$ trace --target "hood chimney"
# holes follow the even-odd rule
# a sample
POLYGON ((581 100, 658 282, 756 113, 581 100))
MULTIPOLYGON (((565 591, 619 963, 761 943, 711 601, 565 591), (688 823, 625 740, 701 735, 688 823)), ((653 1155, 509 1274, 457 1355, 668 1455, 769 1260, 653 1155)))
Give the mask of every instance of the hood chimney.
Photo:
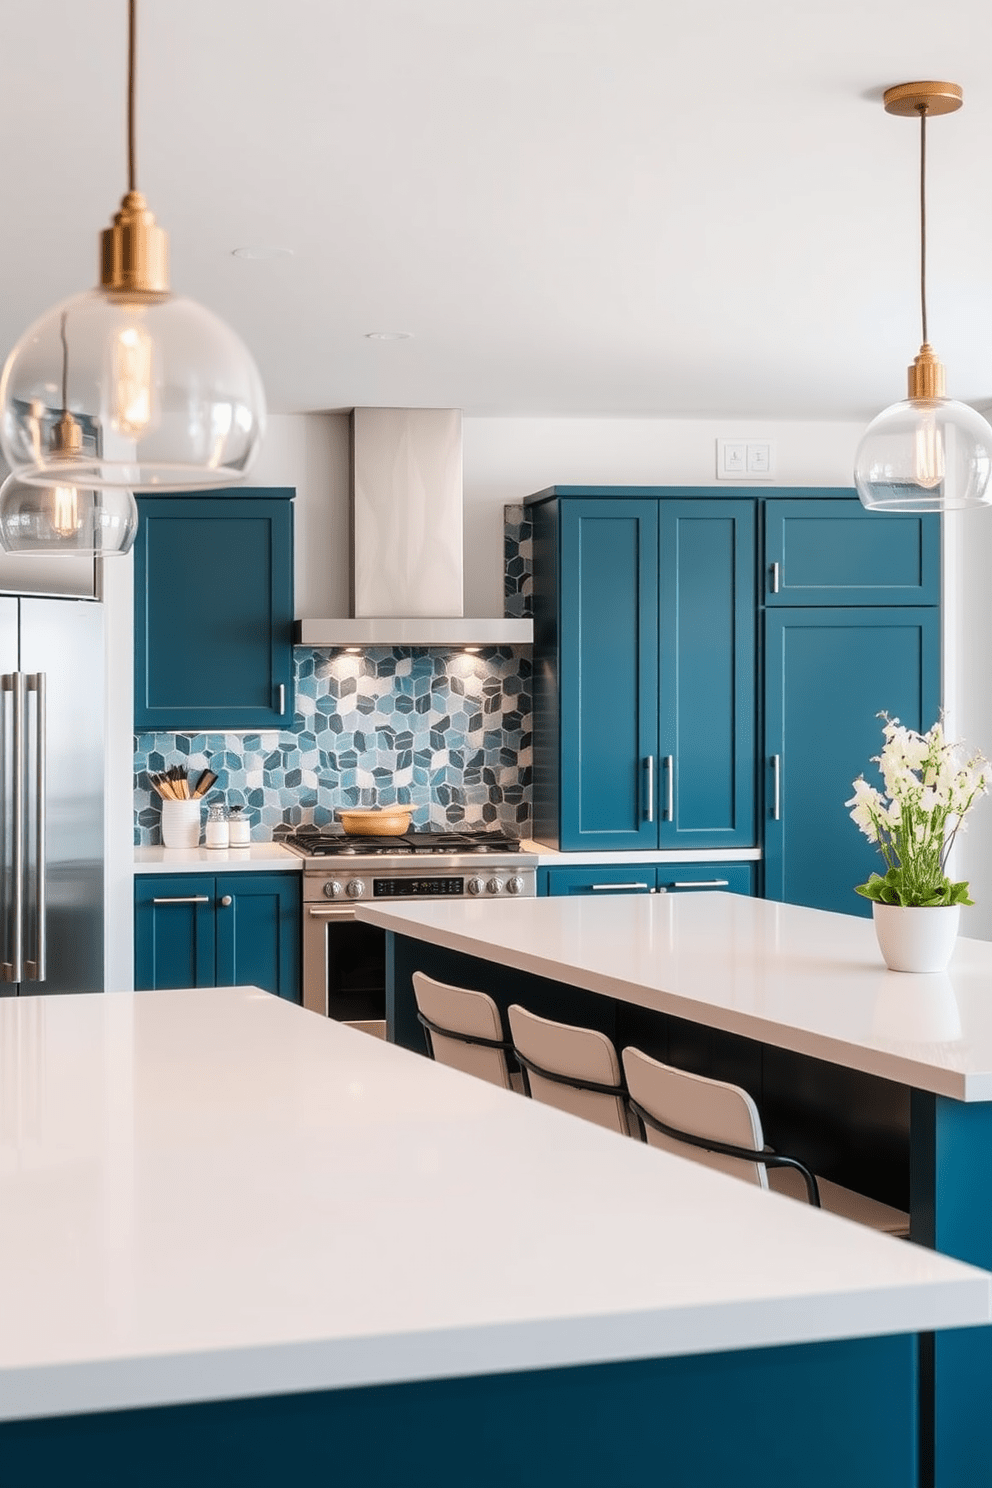
POLYGON ((296 642, 316 646, 443 646, 527 644, 533 640, 532 620, 464 616, 461 410, 356 408, 352 415, 351 599, 352 618, 297 621, 296 642))

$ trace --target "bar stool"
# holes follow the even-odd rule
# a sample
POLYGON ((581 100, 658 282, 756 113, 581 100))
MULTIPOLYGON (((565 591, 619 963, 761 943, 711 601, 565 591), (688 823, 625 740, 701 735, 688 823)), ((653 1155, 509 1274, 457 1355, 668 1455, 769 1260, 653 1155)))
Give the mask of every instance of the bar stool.
POLYGON ((420 1024, 424 1026, 430 1056, 437 1061, 502 1087, 524 1093, 520 1075, 510 1072, 507 1055, 512 1045, 506 1037, 497 1003, 484 992, 441 983, 420 972, 415 972, 412 977, 420 1024))
POLYGON ((622 1054, 631 1110, 642 1124, 648 1143, 794 1198, 805 1198, 809 1203, 882 1232, 905 1238, 909 1233, 909 1214, 815 1175, 799 1160, 765 1148, 760 1115, 752 1098, 741 1087, 667 1066, 630 1046, 622 1054))
POLYGON ((525 1092, 538 1100, 627 1136, 632 1135, 627 1108, 626 1090, 615 1048, 608 1038, 596 1030, 572 1026, 537 1016, 515 1003, 508 1008, 513 1051, 523 1073, 525 1092))

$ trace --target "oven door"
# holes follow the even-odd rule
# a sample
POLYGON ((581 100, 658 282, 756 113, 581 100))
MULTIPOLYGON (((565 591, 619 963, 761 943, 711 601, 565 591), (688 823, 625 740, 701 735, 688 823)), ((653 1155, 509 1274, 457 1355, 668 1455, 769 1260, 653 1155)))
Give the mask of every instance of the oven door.
POLYGON ((305 1007, 383 1038, 386 1034, 385 1009, 385 931, 357 920, 353 905, 318 903, 304 903, 303 953, 303 999, 305 1007))

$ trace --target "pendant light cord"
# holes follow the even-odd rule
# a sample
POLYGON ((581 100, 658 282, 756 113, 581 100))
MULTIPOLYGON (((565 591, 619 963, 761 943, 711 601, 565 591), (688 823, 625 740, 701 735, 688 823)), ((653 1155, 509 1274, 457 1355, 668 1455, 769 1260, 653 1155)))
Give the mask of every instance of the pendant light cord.
POLYGON ((127 117, 128 135, 128 190, 133 193, 137 190, 136 179, 135 113, 136 71, 136 0, 129 0, 128 67, 127 117))
POLYGON ((921 130, 920 131, 920 284, 921 302, 922 344, 926 345, 928 341, 926 286, 926 127, 927 107, 926 103, 920 103, 919 108, 921 130))
POLYGON ((60 320, 60 335, 63 353, 62 362, 62 409, 64 415, 68 413, 68 406, 67 383, 68 367, 67 320, 67 312, 63 311, 60 320))

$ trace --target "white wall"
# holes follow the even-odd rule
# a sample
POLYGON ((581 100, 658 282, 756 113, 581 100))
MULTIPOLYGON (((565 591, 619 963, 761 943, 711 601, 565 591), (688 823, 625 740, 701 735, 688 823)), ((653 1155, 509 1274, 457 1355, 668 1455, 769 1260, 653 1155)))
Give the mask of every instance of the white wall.
POLYGON ((105 990, 126 991, 133 987, 133 581, 133 556, 111 558, 103 563, 102 592, 104 606, 106 679, 105 718, 104 888, 105 892, 105 990))
POLYGON ((774 441, 777 457, 776 474, 771 482, 720 482, 721 488, 759 490, 770 485, 850 486, 854 450, 863 430, 862 425, 819 423, 755 423, 701 420, 465 418, 463 427, 465 497, 466 613, 492 615, 502 614, 502 506, 553 484, 716 485, 716 438, 759 438, 774 441))
MULTIPOLYGON (((947 633, 945 640, 945 698, 949 707, 948 726, 952 735, 964 742, 970 751, 978 750, 992 760, 992 659, 990 655, 990 611, 992 607, 992 509, 950 514, 945 520, 945 547, 947 551, 944 592, 947 633)), ((962 934, 992 941, 992 796, 978 803, 960 838, 953 865, 955 875, 970 882, 974 906, 963 911, 962 934)))
MULTIPOLYGON (((503 600, 502 507, 551 484, 716 484, 716 438, 767 438, 776 444, 777 466, 773 482, 720 482, 729 491, 775 485, 850 486, 853 454, 862 425, 818 423, 740 423, 635 419, 547 419, 467 418, 463 422, 465 507, 465 611, 472 616, 501 616, 503 600)), ((292 485, 296 487, 296 616, 306 619, 349 614, 349 416, 328 414, 270 416, 265 442, 249 483, 253 485, 292 485)))
POLYGON ((246 486, 294 486, 298 492, 295 504, 295 611, 297 618, 321 618, 349 614, 349 471, 350 449, 349 417, 345 414, 269 415, 264 443, 246 486))

